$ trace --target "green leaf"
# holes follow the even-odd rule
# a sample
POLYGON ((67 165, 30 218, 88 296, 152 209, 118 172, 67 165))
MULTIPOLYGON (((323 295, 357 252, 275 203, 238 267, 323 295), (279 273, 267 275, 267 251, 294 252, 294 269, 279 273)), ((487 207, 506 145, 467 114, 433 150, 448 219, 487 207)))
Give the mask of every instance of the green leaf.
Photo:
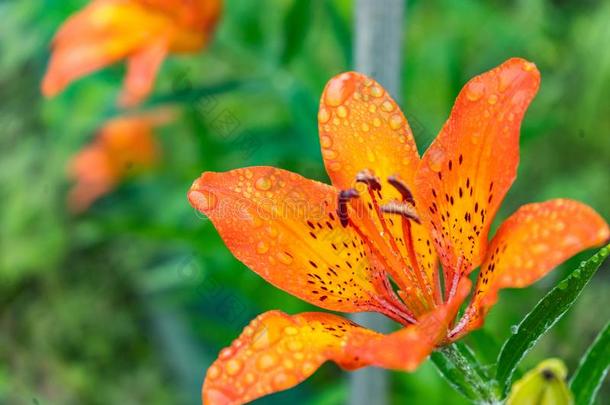
POLYGON ((581 263, 580 267, 574 271, 547 294, 521 322, 514 333, 504 344, 498 357, 496 378, 505 396, 507 387, 518 364, 535 344, 566 312, 572 305, 605 259, 608 255, 610 249, 607 245, 588 260, 581 263))
POLYGON ((311 22, 314 6, 311 0, 295 0, 287 14, 284 21, 284 47, 280 57, 280 61, 283 65, 289 63, 302 48, 311 22))
POLYGON ((584 356, 582 357, 578 368, 570 380, 570 387, 574 395, 577 404, 592 404, 604 378, 610 366, 610 321, 599 334, 584 356))

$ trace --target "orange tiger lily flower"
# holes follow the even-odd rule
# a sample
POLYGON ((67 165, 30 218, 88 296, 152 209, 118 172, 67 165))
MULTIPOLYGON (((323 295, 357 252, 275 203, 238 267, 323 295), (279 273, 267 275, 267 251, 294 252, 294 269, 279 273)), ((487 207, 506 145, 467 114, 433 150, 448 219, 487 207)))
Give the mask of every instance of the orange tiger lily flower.
POLYGON ((150 167, 158 160, 159 150, 153 134, 153 128, 166 123, 172 118, 172 114, 167 109, 153 113, 116 118, 109 121, 105 124, 91 144, 82 149, 72 160, 69 167, 69 175, 75 182, 68 195, 68 204, 73 212, 81 212, 85 210, 95 201, 115 188, 123 179, 136 172, 150 167))
POLYGON ((222 0, 93 0, 89 5, 68 19, 55 36, 53 43, 53 50, 48 69, 42 84, 42 93, 49 98, 57 94, 73 81, 94 71, 123 59, 127 59, 127 71, 120 103, 125 106, 133 106, 145 99, 152 89, 157 72, 168 53, 196 53, 208 42, 219 17, 222 6, 222 0))
POLYGON ((502 287, 523 287, 536 281, 565 259, 583 249, 601 244, 609 237, 609 226, 594 210, 578 202, 562 199, 526 205, 506 220, 490 243, 487 235, 495 213, 515 177, 519 153, 519 133, 521 120, 539 85, 539 73, 534 64, 514 58, 470 81, 459 94, 450 116, 436 139, 420 160, 410 127, 398 106, 377 82, 353 71, 331 79, 323 93, 318 117, 322 155, 333 186, 309 180, 296 174, 269 167, 253 167, 222 173, 204 173, 192 186, 187 196, 193 206, 208 216, 234 255, 268 282, 308 302, 328 310, 346 312, 374 311, 384 314, 405 327, 385 336, 332 314, 308 313, 291 316, 278 311, 264 313, 251 323, 208 369, 202 393, 205 404, 240 404, 298 384, 329 359, 347 370, 371 365, 398 370, 414 370, 435 348, 450 343, 479 325, 502 287), (472 287, 467 275, 480 264, 481 270, 470 305, 461 320, 454 319, 472 287))

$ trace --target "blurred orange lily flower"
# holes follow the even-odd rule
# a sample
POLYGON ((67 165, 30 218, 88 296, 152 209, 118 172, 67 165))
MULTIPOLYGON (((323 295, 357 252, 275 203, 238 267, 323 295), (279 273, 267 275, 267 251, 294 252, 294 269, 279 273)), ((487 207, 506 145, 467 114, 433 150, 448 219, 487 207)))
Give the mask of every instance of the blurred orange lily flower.
POLYGON ((53 43, 53 50, 47 72, 42 83, 42 93, 49 98, 57 94, 73 81, 94 71, 123 59, 127 59, 127 71, 123 91, 120 97, 120 103, 125 106, 133 106, 144 100, 151 91, 159 68, 168 53, 194 53, 201 49, 209 40, 220 14, 222 6, 222 0, 93 0, 90 4, 67 20, 55 36, 53 43))
POLYGON ((253 167, 222 173, 204 173, 192 186, 188 194, 191 204, 209 217, 233 254, 243 263, 272 284, 308 302, 328 310, 347 312, 377 311, 402 324, 404 328, 384 336, 341 317, 324 313, 307 313, 291 316, 275 310, 263 314, 251 323, 208 369, 202 393, 205 404, 239 404, 297 385, 329 359, 349 370, 372 365, 397 370, 413 370, 436 348, 454 341, 480 324, 501 287, 527 287, 577 251, 603 243, 610 234, 608 225, 594 210, 579 202, 562 199, 525 205, 507 219, 489 243, 488 231, 497 210, 515 177, 518 163, 520 123, 539 86, 540 76, 534 64, 521 59, 512 59, 468 82, 458 96, 451 115, 434 142, 420 160, 411 130, 399 107, 377 82, 358 73, 344 73, 330 80, 323 93, 318 117, 322 155, 333 186, 309 180, 296 174, 269 167, 253 167), (480 265, 481 269, 470 305, 460 321, 454 318, 470 291, 469 273, 480 265))
POLYGON ((69 193, 68 200, 70 209, 74 212, 81 212, 85 210, 95 201, 115 188, 123 179, 136 172, 152 166, 159 156, 159 150, 154 138, 153 128, 168 122, 172 118, 172 114, 165 109, 154 113, 116 118, 109 121, 105 124, 91 144, 82 149, 72 160, 69 167, 69 176, 76 182, 69 193))

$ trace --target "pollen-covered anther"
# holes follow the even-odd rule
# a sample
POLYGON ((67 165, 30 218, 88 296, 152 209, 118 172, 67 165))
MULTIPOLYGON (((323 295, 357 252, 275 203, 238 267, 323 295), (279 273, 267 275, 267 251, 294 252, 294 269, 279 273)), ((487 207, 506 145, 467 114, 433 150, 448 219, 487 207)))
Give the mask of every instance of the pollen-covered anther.
POLYGON ((352 189, 343 190, 339 192, 338 199, 338 204, 337 213, 339 217, 341 225, 345 228, 348 224, 349 220, 348 209, 347 205, 352 198, 358 198, 359 196, 358 190, 352 189))
POLYGON ((385 213, 394 214, 398 214, 403 216, 419 224, 421 223, 420 219, 413 205, 405 201, 405 202, 392 201, 388 203, 381 206, 381 210, 385 213))
POLYGON ((404 201, 414 206, 416 205, 414 198, 412 193, 403 181, 399 179, 397 175, 393 175, 388 178, 388 183, 394 187, 401 195, 404 201))
POLYGON ((366 184, 371 190, 376 191, 381 190, 381 183, 378 177, 375 176, 373 172, 369 169, 364 169, 357 173, 356 177, 356 181, 362 183, 366 184))

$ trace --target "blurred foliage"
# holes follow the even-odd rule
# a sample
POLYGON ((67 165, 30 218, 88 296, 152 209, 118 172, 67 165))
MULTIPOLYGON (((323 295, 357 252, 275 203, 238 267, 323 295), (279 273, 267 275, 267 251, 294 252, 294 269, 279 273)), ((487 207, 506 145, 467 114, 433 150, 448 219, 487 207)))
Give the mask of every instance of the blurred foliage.
MULTIPOLYGON (((351 67, 352 0, 304 1, 293 0, 226 1, 226 11, 212 46, 200 55, 171 58, 164 64, 150 105, 169 100, 181 107, 182 117, 159 132, 164 154, 162 162, 151 172, 128 181, 82 216, 73 216, 65 210, 67 161, 93 137, 95 129, 117 112, 115 103, 124 69, 120 64, 79 81, 54 100, 44 101, 38 92, 53 32, 85 0, 0 1, 0 228, 0 402, 15 404, 198 403, 200 385, 209 362, 255 314, 277 307, 292 313, 312 308, 267 284, 232 257, 209 222, 193 211, 185 199, 186 190, 202 170, 223 170, 257 164, 278 166, 326 181, 317 140, 317 100, 327 79, 351 67)), ((523 203, 557 197, 578 198, 609 218, 610 144, 607 139, 610 102, 610 2, 598 0, 411 1, 407 5, 402 100, 421 151, 430 143, 447 116, 456 95, 467 79, 516 55, 535 61, 543 74, 542 88, 526 117, 522 132, 522 162, 517 180, 497 218, 503 218, 523 203)), ((524 371, 548 356, 565 358, 570 370, 608 318, 610 279, 602 270, 574 307, 524 360, 524 371)), ((506 291, 483 329, 467 339, 480 357, 491 363, 511 328, 582 255, 526 291, 506 291)), ((464 404, 428 362, 413 374, 393 373, 393 403, 464 404)), ((260 403, 340 404, 346 401, 345 373, 329 364, 298 388, 263 399, 260 403)), ((610 396, 608 384, 603 386, 600 398, 610 396)))

